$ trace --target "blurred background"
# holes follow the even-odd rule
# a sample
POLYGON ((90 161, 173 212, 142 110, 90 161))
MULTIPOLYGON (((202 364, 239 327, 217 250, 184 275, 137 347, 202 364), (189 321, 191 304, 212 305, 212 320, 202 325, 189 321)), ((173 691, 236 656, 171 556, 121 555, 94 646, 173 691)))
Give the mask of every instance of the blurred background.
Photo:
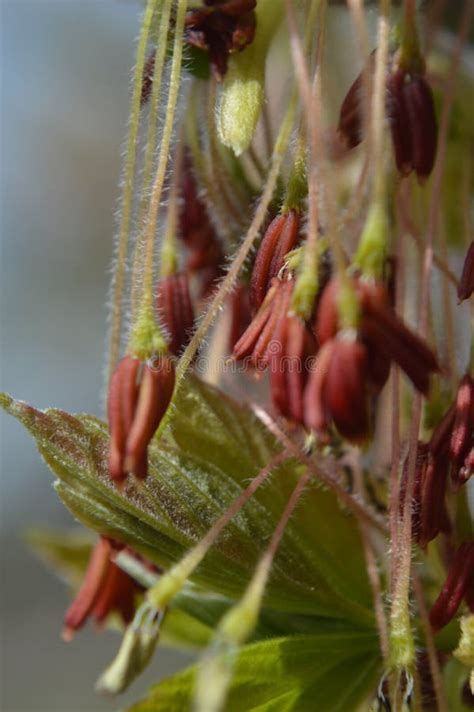
MULTIPOLYGON (((74 412, 86 411, 100 414, 107 296, 122 145, 127 123, 130 72, 142 5, 132 0, 2 0, 2 24, 2 150, 1 173, 2 205, 2 381, 1 388, 40 407, 52 405, 74 412)), ((1 521, 1 712, 95 712, 118 709, 139 698, 149 684, 183 664, 183 657, 160 648, 148 673, 123 699, 107 700, 94 693, 95 678, 114 656, 120 638, 111 631, 98 636, 90 626, 67 645, 61 639, 62 616, 69 600, 67 587, 37 560, 22 540, 22 530, 30 526, 74 527, 73 520, 52 490, 52 477, 25 431, 15 421, 2 416, 1 521)))

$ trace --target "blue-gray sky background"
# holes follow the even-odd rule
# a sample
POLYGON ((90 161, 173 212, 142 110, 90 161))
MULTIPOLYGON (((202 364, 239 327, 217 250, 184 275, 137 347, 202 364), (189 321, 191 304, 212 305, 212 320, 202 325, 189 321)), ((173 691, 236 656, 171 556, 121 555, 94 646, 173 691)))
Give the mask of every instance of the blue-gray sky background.
MULTIPOLYGON (((53 405, 75 412, 88 410, 100 414, 106 315, 106 302, 122 144, 127 122, 130 71, 142 5, 132 0, 2 0, 1 70, 2 314, 2 389, 42 407, 53 405)), ((67 588, 35 559, 20 538, 26 526, 75 526, 72 519, 52 490, 52 477, 39 458, 31 440, 18 424, 2 415, 1 520, 1 679, 0 706, 2 712, 97 712, 124 708, 125 701, 136 700, 149 684, 178 665, 178 655, 160 649, 148 674, 133 687, 126 699, 106 700, 92 691, 97 674, 111 659, 120 639, 113 632, 98 636, 89 628, 67 646, 60 638, 63 612, 68 603, 67 588)))

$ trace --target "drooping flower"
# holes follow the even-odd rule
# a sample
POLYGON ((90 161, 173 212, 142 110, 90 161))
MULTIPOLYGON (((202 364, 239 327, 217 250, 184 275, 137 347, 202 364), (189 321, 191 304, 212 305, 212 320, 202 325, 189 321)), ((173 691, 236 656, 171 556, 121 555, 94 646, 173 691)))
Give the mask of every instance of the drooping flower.
POLYGON ((307 378, 310 359, 316 350, 316 342, 307 324, 297 315, 291 312, 291 300, 295 282, 291 279, 283 279, 273 278, 266 296, 257 313, 244 333, 234 346, 233 357, 237 360, 243 360, 258 370, 269 369, 270 389, 273 403, 279 413, 297 422, 303 422, 303 393, 307 378))
POLYGON ((359 278, 350 281, 359 314, 357 327, 349 330, 342 328, 339 315, 340 281, 335 277, 326 286, 319 301, 316 315, 315 334, 321 348, 318 354, 318 359, 308 381, 305 394, 305 424, 325 437, 332 422, 342 435, 355 443, 365 441, 369 437, 371 429, 371 403, 387 381, 392 360, 398 363, 412 381, 417 389, 424 393, 428 391, 430 373, 438 369, 435 356, 429 347, 403 324, 392 308, 388 292, 382 284, 364 281, 359 278))
POLYGON ((75 632, 82 627, 91 616, 100 627, 111 613, 117 613, 126 625, 132 620, 135 609, 135 598, 143 589, 138 583, 115 563, 113 558, 124 546, 104 536, 100 536, 92 551, 82 585, 65 615, 63 633, 63 638, 67 641, 71 640, 75 632))
POLYGON ((260 308, 247 329, 235 345, 232 356, 237 360, 246 359, 249 364, 259 370, 263 370, 269 365, 271 356, 278 348, 275 336, 280 324, 281 320, 285 318, 290 308, 291 296, 294 285, 293 280, 286 280, 274 279, 260 308))
POLYGON ((436 155, 437 137, 437 124, 432 91, 423 73, 417 72, 411 72, 399 67, 392 71, 387 81, 387 112, 390 122, 392 137, 397 168, 403 176, 415 171, 420 181, 426 180, 432 171, 436 155))
MULTIPOLYGON (((380 389, 388 377, 388 368, 390 361, 395 361, 411 380, 416 388, 424 394, 428 393, 430 374, 440 370, 435 355, 429 346, 404 324, 391 305, 388 292, 383 284, 365 281, 360 278, 355 278, 352 283, 359 304, 360 316, 358 335, 361 341, 369 348, 369 376, 372 383, 380 389)), ((336 336, 340 328, 338 310, 339 281, 335 278, 329 282, 322 294, 317 312, 315 330, 320 345, 336 336)))
POLYGON ((355 338, 354 334, 328 340, 323 345, 318 353, 314 368, 308 380, 304 395, 304 420, 307 427, 320 433, 325 437, 332 422, 342 436, 355 443, 362 442, 369 436, 371 428, 370 405, 369 392, 367 387, 369 368, 367 347, 355 338))
POLYGON ((109 470, 112 479, 119 484, 125 480, 128 474, 133 473, 137 479, 145 479, 148 473, 148 446, 169 405, 173 393, 175 378, 175 369, 173 361, 169 356, 163 355, 155 358, 154 363, 145 363, 138 359, 127 355, 121 360, 112 376, 109 389, 108 410, 108 419, 110 435, 109 470))
MULTIPOLYGON (((422 61, 413 61, 412 66, 401 66, 397 53, 390 56, 387 68, 386 89, 386 112, 390 125, 397 169, 403 177, 415 170, 420 181, 426 180, 432 171, 436 156, 437 140, 437 123, 432 90, 426 78, 422 61)), ((364 84, 363 71, 352 84, 341 106, 338 127, 338 133, 347 149, 353 148, 359 144, 363 138, 363 102, 367 102, 363 92, 364 84)), ((365 70, 371 77, 375 67, 375 50, 370 56, 365 70)))
POLYGON ((470 610, 474 613, 474 540, 461 544, 455 553, 450 566, 446 580, 440 593, 432 607, 429 616, 430 622, 434 632, 437 632, 450 622, 455 615, 464 598, 470 610))

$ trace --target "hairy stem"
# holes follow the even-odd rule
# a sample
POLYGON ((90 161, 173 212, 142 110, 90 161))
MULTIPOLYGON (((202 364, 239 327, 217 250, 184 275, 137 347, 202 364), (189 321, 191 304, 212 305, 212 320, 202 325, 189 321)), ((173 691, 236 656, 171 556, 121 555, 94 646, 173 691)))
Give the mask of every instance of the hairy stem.
POLYGON ((114 370, 120 354, 120 348, 123 310, 123 295, 125 283, 127 257, 132 213, 134 179, 135 178, 138 134, 140 119, 140 109, 142 85, 146 54, 150 31, 156 7, 158 0, 148 0, 137 49, 128 137, 123 182, 122 209, 117 245, 117 252, 116 265, 112 285, 112 297, 109 356, 108 375, 109 379, 114 370))

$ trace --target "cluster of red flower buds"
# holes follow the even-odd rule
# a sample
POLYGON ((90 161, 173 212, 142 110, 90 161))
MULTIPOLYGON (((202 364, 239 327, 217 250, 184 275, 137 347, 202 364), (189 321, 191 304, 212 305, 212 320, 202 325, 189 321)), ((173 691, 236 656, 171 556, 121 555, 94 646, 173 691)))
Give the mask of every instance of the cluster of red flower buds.
POLYGON ((341 435, 354 442, 361 442, 369 437, 371 429, 370 401, 380 392, 388 377, 391 361, 397 363, 421 393, 428 393, 430 374, 438 370, 436 357, 429 347, 400 320, 391 306, 387 289, 381 284, 365 282, 359 278, 351 279, 350 288, 357 300, 359 314, 357 329, 344 330, 339 321, 339 301, 342 288, 337 278, 331 280, 322 293, 316 315, 315 334, 320 347, 316 367, 310 375, 305 395, 305 421, 307 426, 323 434, 327 432, 329 424, 333 422, 341 435))
POLYGON ((168 407, 173 393, 175 377, 175 366, 170 356, 163 355, 155 358, 152 363, 146 363, 137 358, 126 356, 120 361, 112 376, 109 389, 108 410, 108 419, 110 435, 109 470, 112 479, 118 484, 122 484, 128 474, 133 473, 137 479, 145 479, 148 473, 148 446, 168 407))
POLYGON ((75 632, 82 627, 91 616, 99 626, 104 623, 110 614, 115 613, 120 616, 124 624, 128 624, 132 620, 135 610, 135 597, 144 589, 114 562, 114 556, 125 547, 112 539, 101 536, 93 548, 82 585, 65 615, 63 633, 63 638, 68 641, 72 639, 75 632))
POLYGON ((256 0, 204 0, 205 7, 189 9, 186 16, 186 41, 193 46, 208 51, 211 67, 216 78, 220 79, 226 74, 229 54, 241 51, 252 42, 255 33, 256 23, 256 18, 254 10, 256 6, 256 0))
POLYGON ((295 283, 291 273, 282 271, 286 255, 296 246, 299 235, 299 212, 290 211, 273 219, 267 229, 256 257, 250 284, 251 304, 257 311, 251 323, 234 346, 233 357, 259 370, 268 369, 273 403, 279 413, 316 431, 327 439, 330 424, 334 424, 340 434, 353 442, 365 441, 371 433, 371 403, 387 381, 392 360, 398 364, 421 393, 428 393, 431 372, 438 371, 437 359, 431 349, 399 319, 391 305, 388 292, 384 285, 357 278, 346 278, 358 311, 357 328, 346 330, 339 320, 340 281, 335 277, 324 286, 315 309, 315 321, 311 323, 292 311, 292 299, 295 283))
MULTIPOLYGON (((413 67, 402 66, 397 53, 392 55, 387 69, 386 90, 386 111, 390 125, 397 169, 404 177, 414 170, 421 181, 425 180, 431 173, 436 156, 437 138, 437 123, 432 91, 426 79, 421 61, 413 61, 413 67)), ((363 100, 364 72, 370 76, 373 72, 375 64, 375 53, 371 54, 366 69, 357 78, 350 88, 341 106, 338 128, 338 132, 345 146, 350 149, 358 145, 363 137, 363 100)))
POLYGON ((474 613, 474 540, 460 545, 453 557, 445 583, 429 614, 430 622, 434 632, 437 632, 450 622, 455 615, 464 598, 469 610, 474 613))
MULTIPOLYGON (((449 534, 451 526, 445 503, 449 474, 455 486, 463 485, 474 472, 474 381, 470 375, 466 374, 460 383, 455 400, 437 427, 428 443, 418 443, 414 476, 414 494, 412 506, 412 525, 413 537, 423 548, 441 532, 449 534)), ((408 458, 406 459, 402 479, 400 508, 403 512, 403 503, 408 471, 408 458)))
POLYGON ((166 335, 169 353, 158 354, 147 363, 128 354, 117 365, 110 382, 108 404, 108 419, 110 435, 109 470, 112 479, 119 485, 124 482, 128 474, 133 473, 137 479, 144 480, 148 473, 148 447, 169 405, 173 393, 175 381, 175 368, 173 356, 178 356, 186 345, 191 335, 194 324, 194 313, 190 295, 187 274, 176 273, 160 280, 156 293, 156 304, 159 321, 166 335))

